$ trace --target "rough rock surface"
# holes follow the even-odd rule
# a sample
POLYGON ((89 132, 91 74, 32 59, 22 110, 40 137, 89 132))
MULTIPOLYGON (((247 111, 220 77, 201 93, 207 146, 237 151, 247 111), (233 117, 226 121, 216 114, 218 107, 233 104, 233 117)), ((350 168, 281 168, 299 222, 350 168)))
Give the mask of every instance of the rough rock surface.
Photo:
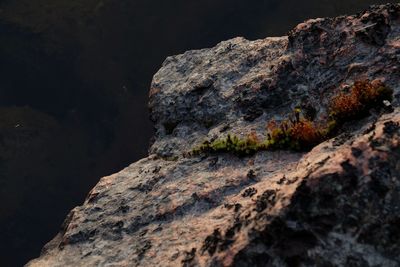
POLYGON ((148 157, 109 177, 104 177, 90 193, 84 204, 70 212, 58 236, 44 247, 41 257, 30 262, 28 266, 386 266, 400 266, 400 111, 399 107, 400 5, 375 6, 354 16, 310 20, 299 25, 285 37, 251 41, 239 38, 223 42, 213 48, 187 52, 167 59, 160 70, 154 77, 150 94, 151 115, 157 131, 148 157), (211 139, 230 133, 245 135, 255 130, 260 134, 264 132, 266 122, 272 118, 282 118, 297 106, 316 108, 317 116, 322 116, 332 95, 360 78, 381 79, 395 90, 394 112, 382 115, 374 112, 367 118, 347 124, 337 137, 320 144, 307 154, 287 151, 263 152, 242 158, 227 154, 190 157, 184 154, 206 138, 211 139))

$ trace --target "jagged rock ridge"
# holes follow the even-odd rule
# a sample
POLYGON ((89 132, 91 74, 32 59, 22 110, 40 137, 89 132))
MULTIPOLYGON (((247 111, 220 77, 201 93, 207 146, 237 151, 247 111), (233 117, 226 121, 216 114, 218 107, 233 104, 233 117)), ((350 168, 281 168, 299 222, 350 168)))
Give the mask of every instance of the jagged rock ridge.
POLYGON ((187 52, 167 59, 160 70, 154 77, 150 93, 151 116, 157 131, 148 157, 111 176, 103 178, 91 192, 83 205, 72 210, 67 218, 59 235, 46 245, 40 258, 30 262, 27 266, 400 266, 399 224, 400 220, 400 112, 399 105, 400 5, 375 6, 354 16, 310 20, 299 25, 285 37, 251 41, 239 38, 223 42, 213 48, 187 52), (384 115, 373 112, 368 118, 345 125, 340 135, 319 145, 306 154, 287 151, 261 152, 249 157, 240 158, 227 154, 192 157, 183 156, 196 144, 230 133, 244 136, 251 131, 263 133, 267 120, 283 118, 296 106, 313 106, 319 116, 325 113, 330 97, 356 80, 367 79, 381 79, 395 90, 394 111, 384 115))

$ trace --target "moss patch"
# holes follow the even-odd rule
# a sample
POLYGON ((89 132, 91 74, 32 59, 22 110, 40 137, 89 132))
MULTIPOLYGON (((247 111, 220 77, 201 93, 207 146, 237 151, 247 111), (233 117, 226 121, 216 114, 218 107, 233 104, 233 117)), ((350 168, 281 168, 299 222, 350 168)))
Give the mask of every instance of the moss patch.
POLYGON ((240 138, 234 135, 229 134, 225 137, 212 141, 205 140, 200 146, 194 148, 190 154, 194 155, 214 153, 231 153, 240 156, 251 155, 259 151, 280 149, 285 150, 306 151, 311 149, 320 143, 334 136, 344 123, 367 116, 371 108, 382 109, 384 100, 392 101, 393 95, 393 90, 379 81, 373 81, 366 80, 355 82, 348 92, 341 92, 334 96, 330 102, 328 118, 325 122, 318 123, 311 121, 308 115, 299 109, 296 109, 288 119, 280 123, 274 121, 270 121, 267 126, 267 136, 264 140, 260 140, 254 131, 245 138, 240 138))
POLYGON ((331 119, 339 122, 343 122, 364 117, 368 115, 368 111, 373 108, 381 108, 384 100, 393 101, 393 90, 379 81, 375 81, 371 82, 366 80, 364 81, 356 81, 349 92, 342 92, 333 98, 331 102, 330 111, 329 115, 331 119))

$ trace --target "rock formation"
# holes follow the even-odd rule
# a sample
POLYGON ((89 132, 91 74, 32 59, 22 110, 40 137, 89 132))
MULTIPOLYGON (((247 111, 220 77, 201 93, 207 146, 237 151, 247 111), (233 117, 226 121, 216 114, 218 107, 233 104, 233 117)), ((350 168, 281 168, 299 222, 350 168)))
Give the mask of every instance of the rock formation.
POLYGON ((400 111, 399 107, 400 55, 400 5, 390 4, 375 7, 353 16, 309 20, 299 25, 284 37, 250 41, 238 38, 223 42, 213 48, 187 52, 167 59, 153 80, 150 92, 150 109, 156 132, 148 157, 137 162, 118 173, 102 179, 90 193, 83 205, 72 210, 65 221, 59 234, 44 247, 42 255, 26 266, 298 266, 400 266, 400 111), (394 89, 393 110, 385 114, 372 110, 368 117, 345 124, 337 136, 304 153, 289 151, 264 151, 251 156, 239 157, 227 153, 191 156, 186 153, 205 140, 212 140, 230 133, 243 137, 253 131, 263 135, 268 120, 285 118, 295 107, 313 107, 318 118, 326 113, 331 97, 360 79, 381 80, 394 89))

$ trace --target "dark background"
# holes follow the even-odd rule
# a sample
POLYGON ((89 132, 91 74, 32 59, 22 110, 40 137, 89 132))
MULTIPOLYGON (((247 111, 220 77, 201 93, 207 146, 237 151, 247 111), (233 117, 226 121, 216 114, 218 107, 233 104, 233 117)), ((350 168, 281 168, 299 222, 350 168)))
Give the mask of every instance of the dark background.
POLYGON ((0 266, 21 266, 30 259, 39 255, 41 247, 55 235, 69 210, 83 201, 87 193, 101 177, 117 171, 145 155, 152 132, 152 126, 148 119, 147 108, 147 94, 152 77, 166 57, 186 50, 214 46, 217 42, 240 35, 252 39, 283 35, 298 23, 308 18, 343 15, 355 13, 374 3, 383 3, 389 1, 359 0, 165 0, 0 0, 0 266))

